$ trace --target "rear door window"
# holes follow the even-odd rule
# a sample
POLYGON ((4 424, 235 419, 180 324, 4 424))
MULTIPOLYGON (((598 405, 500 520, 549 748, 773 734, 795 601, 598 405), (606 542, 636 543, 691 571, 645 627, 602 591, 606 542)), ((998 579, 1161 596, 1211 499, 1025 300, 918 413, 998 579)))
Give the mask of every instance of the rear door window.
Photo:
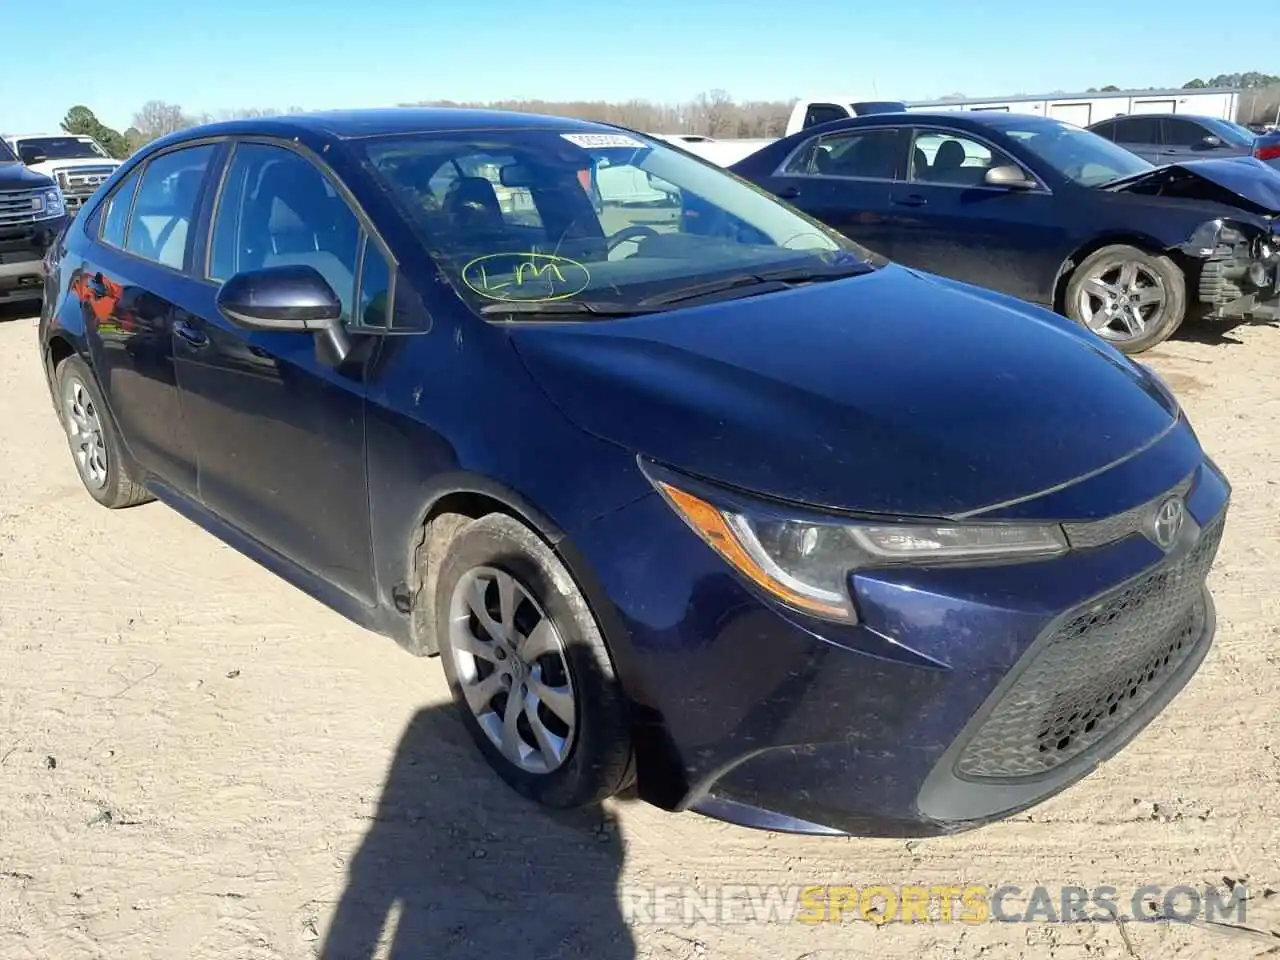
POLYGON ((189 229, 196 216, 199 198, 207 169, 216 149, 214 144, 205 144, 165 153, 148 162, 137 191, 123 249, 137 256, 176 270, 183 270, 189 239, 189 229))
POLYGON ((860 179, 891 180, 898 177, 903 139, 900 131, 893 128, 873 128, 830 134, 816 138, 795 154, 786 164, 782 174, 793 176, 827 176, 860 179))
POLYGON ((113 192, 104 205, 106 211, 102 217, 101 241, 117 248, 124 248, 129 222, 129 217, 139 179, 141 166, 126 177, 113 192))
POLYGON ((1158 119, 1142 117, 1130 117, 1116 120, 1113 140, 1118 143, 1146 144, 1155 145, 1160 143, 1160 124, 1158 119))

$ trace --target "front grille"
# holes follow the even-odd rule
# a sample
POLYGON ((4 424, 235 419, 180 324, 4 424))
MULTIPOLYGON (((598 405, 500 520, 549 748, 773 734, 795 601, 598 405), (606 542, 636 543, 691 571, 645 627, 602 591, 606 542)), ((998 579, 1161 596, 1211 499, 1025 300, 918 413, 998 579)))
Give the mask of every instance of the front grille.
POLYGON ((1178 485, 1150 501, 1118 514, 1098 520, 1090 521, 1066 522, 1062 526, 1072 549, 1086 549, 1105 545, 1143 531, 1147 518, 1153 514, 1158 505, 1171 495, 1185 497, 1192 485, 1194 478, 1188 477, 1178 485))
POLYGON ((29 189, 14 191, 0 191, 0 227, 34 223, 37 209, 44 191, 29 189))
POLYGON ((957 763, 958 773, 968 778, 1016 778, 1040 775, 1082 754, 1140 709, 1202 642, 1207 640, 1204 629, 1207 612, 1202 589, 1221 542, 1225 521, 1225 509, 1202 533, 1195 547, 1181 559, 1161 566, 1116 591, 1089 602, 1062 621, 965 747, 957 763))
POLYGON ((100 166, 98 167, 80 167, 58 170, 56 174, 60 186, 62 190, 68 211, 73 212, 81 206, 114 172, 115 166, 100 166))

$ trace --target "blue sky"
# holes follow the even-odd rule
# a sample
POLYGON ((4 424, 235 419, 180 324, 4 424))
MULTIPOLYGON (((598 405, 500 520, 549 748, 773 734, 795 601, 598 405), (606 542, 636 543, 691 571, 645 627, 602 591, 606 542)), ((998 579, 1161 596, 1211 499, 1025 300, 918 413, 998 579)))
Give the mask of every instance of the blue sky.
POLYGON ((766 4, 760 0, 646 0, 634 3, 545 0, 114 0, 5 0, 5 54, 0 60, 0 130, 53 129, 70 106, 84 102, 111 126, 128 127, 133 111, 149 98, 178 103, 192 113, 238 107, 354 107, 439 98, 462 100, 512 97, 683 100, 717 86, 742 99, 844 93, 917 100, 959 91, 972 96, 1101 86, 1177 86, 1193 77, 1255 69, 1280 73, 1280 14, 1218 16, 1191 0, 1074 0, 1067 3, 913 0, 886 3, 832 0, 766 4))

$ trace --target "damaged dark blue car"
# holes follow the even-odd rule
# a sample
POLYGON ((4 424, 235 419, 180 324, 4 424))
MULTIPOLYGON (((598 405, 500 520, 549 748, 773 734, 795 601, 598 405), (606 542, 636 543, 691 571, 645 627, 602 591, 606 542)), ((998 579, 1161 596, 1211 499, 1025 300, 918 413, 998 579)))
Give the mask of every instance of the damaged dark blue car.
POLYGON ((1016 299, 894 265, 731 175, 646 136, 588 122, 491 112, 401 109, 224 122, 169 135, 130 158, 63 233, 50 259, 39 338, 50 393, 86 490, 109 509, 160 499, 346 616, 422 655, 439 654, 463 720, 484 757, 515 790, 552 807, 586 806, 629 789, 656 805, 783 831, 909 836, 956 832, 1023 810, 1068 787, 1134 738, 1191 679, 1214 639, 1214 606, 1205 582, 1222 537, 1230 489, 1163 381, 1078 324, 1016 299))

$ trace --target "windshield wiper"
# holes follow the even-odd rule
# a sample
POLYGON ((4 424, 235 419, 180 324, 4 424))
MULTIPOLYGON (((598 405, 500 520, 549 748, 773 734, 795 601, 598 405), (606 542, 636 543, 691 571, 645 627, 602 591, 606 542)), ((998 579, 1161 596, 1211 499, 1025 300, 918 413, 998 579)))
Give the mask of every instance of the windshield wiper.
POLYGON ((799 284, 832 281, 865 274, 873 271, 873 267, 867 263, 858 262, 824 267, 793 267, 735 275, 717 280, 688 285, 642 299, 637 304, 641 307, 654 307, 667 305, 725 292, 764 285, 785 287, 799 284))
POLYGON ((505 301, 488 304, 480 308, 479 312, 484 316, 507 314, 565 315, 586 315, 620 317, 653 311, 624 304, 600 301, 567 300, 549 300, 505 301))

